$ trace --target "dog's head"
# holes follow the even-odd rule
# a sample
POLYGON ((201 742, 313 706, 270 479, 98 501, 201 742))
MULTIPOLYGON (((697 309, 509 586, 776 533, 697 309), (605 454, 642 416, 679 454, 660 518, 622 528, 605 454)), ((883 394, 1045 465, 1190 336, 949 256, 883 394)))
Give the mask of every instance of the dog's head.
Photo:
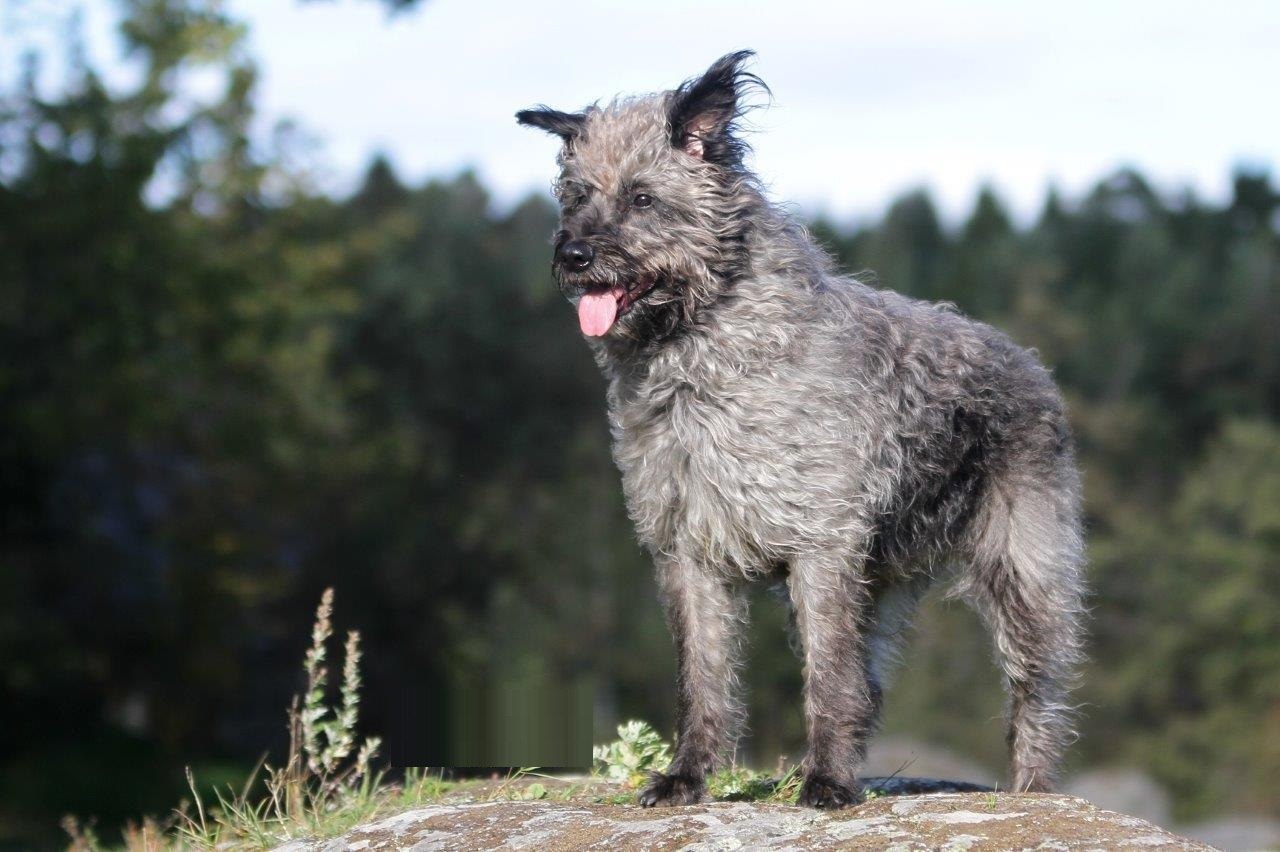
POLYGON ((753 86, 766 90, 760 79, 742 69, 751 52, 742 50, 719 59, 705 73, 665 93, 626 99, 568 114, 542 106, 517 113, 518 122, 551 132, 562 139, 555 193, 561 205, 560 225, 554 239, 553 271, 562 292, 576 307, 584 335, 643 343, 661 338, 696 320, 698 312, 721 297, 746 269, 746 230, 758 193, 742 162, 746 147, 735 126, 745 109, 744 97, 753 86))

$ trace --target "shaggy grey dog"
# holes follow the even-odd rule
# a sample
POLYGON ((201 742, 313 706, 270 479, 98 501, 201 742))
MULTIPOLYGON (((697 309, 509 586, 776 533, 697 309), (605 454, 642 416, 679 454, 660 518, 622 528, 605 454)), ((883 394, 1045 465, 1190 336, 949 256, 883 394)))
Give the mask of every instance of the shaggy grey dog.
POLYGON ((743 714, 734 691, 746 580, 785 581, 803 649, 808 748, 800 803, 836 808, 862 800, 858 771, 880 709, 884 671, 923 591, 945 578, 986 617, 1008 682, 1012 787, 1020 792, 1049 790, 1071 731, 1066 697, 1079 653, 1082 549, 1078 478, 1063 404, 1045 368, 1001 333, 942 306, 919 302, 841 276, 800 225, 768 201, 742 160, 745 148, 736 128, 749 90, 764 85, 743 68, 747 51, 720 58, 705 74, 669 91, 566 113, 542 107, 518 113, 518 120, 562 137, 556 194, 562 205, 561 229, 555 237, 554 272, 606 377, 615 456, 638 537, 652 554, 679 660, 677 748, 669 772, 655 776, 639 798, 644 806, 697 802, 708 774, 730 751, 743 714))

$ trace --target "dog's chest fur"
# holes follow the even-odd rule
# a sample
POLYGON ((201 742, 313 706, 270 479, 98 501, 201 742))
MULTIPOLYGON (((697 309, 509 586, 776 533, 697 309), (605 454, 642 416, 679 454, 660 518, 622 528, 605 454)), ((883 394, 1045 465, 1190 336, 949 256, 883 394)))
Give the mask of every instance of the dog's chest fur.
MULTIPOLYGON (((795 554, 846 535, 854 494, 849 443, 855 440, 850 420, 833 410, 833 400, 848 400, 848 389, 813 381, 813 373, 800 367, 808 341, 765 336, 741 345, 729 345, 712 330, 664 350, 630 377, 615 377, 610 388, 610 412, 615 454, 631 514, 641 541, 653 551, 688 557, 731 574, 749 575, 766 571, 795 554)), ((754 328, 786 328, 786 324, 761 324, 753 320, 754 328)))

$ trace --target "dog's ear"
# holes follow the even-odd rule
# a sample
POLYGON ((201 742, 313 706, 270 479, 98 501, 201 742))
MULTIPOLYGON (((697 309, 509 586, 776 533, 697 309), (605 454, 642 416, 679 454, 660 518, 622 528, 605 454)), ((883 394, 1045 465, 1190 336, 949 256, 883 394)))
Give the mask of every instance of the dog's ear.
POLYGON ((768 88, 759 77, 743 69, 743 65, 755 54, 752 50, 742 50, 724 56, 715 62, 702 76, 686 81, 672 93, 668 116, 673 146, 696 158, 732 167, 740 164, 747 147, 736 135, 736 121, 750 108, 743 103, 752 88, 757 88, 768 94, 768 88))
POLYGON ((568 144, 581 134, 587 116, 583 113, 567 113, 544 106, 540 106, 515 113, 517 122, 522 125, 536 127, 559 136, 568 144))

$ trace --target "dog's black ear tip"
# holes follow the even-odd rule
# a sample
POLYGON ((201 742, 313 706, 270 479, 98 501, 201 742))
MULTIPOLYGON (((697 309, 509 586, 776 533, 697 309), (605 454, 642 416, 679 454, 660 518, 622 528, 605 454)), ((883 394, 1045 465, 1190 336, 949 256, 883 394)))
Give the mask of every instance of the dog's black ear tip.
POLYGON ((717 59, 708 70, 714 74, 736 74, 742 72, 742 66, 757 55, 754 49, 742 49, 725 54, 717 59))
POLYGON ((567 113, 544 106, 539 106, 529 109, 518 111, 515 117, 519 124, 538 128, 557 135, 567 141, 581 133, 586 120, 585 113, 567 113))
POLYGON ((760 77, 744 67, 757 55, 754 49, 741 49, 724 55, 718 59, 699 77, 687 81, 679 87, 677 91, 694 99, 700 94, 717 90, 729 90, 736 100, 740 100, 752 90, 756 90, 767 96, 771 95, 769 88, 760 77))

